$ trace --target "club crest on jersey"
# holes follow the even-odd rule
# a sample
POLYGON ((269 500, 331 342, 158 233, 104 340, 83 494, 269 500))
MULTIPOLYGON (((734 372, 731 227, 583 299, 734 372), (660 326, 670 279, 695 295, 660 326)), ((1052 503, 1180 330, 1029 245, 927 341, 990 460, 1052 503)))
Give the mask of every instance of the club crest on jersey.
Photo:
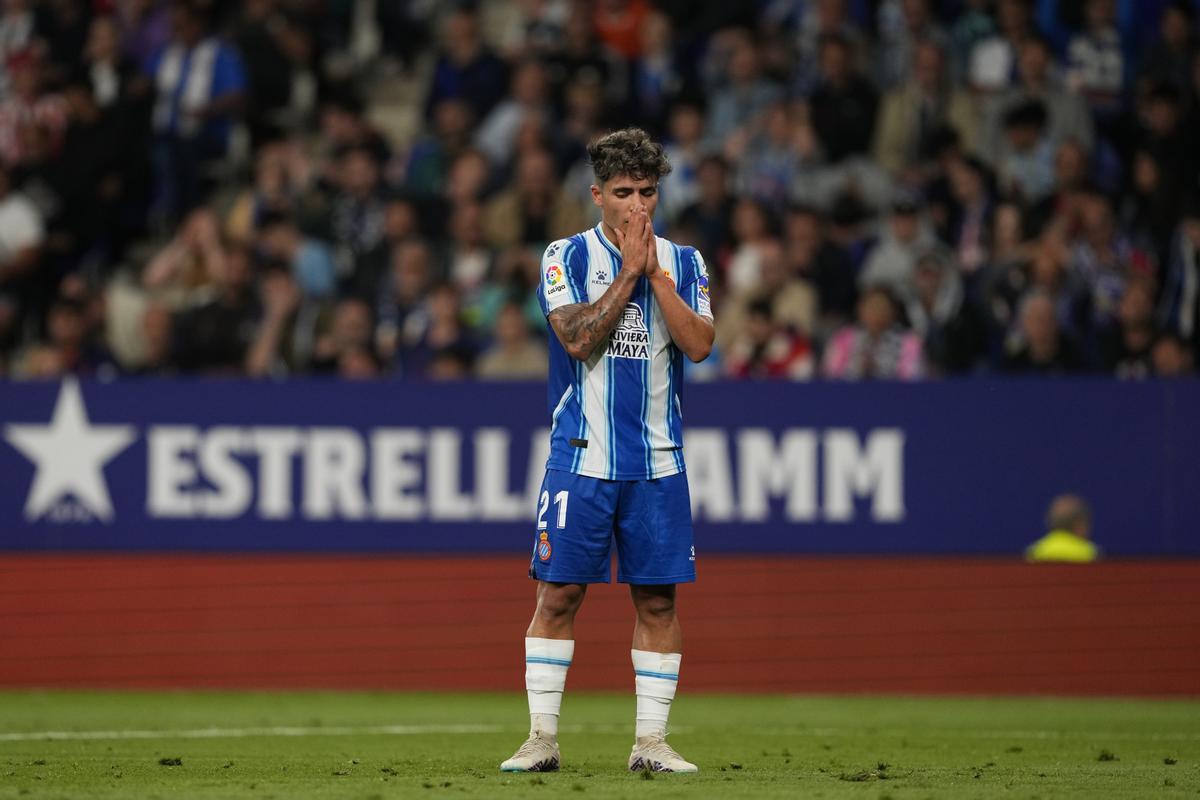
POLYGON ((650 356, 649 349, 649 335, 640 306, 630 302, 625 308, 620 322, 610 337, 607 355, 611 357, 648 360, 650 356))
POLYGON ((537 554, 540 561, 545 562, 550 559, 552 552, 552 548, 548 540, 548 533, 544 531, 539 533, 539 541, 537 545, 537 554))

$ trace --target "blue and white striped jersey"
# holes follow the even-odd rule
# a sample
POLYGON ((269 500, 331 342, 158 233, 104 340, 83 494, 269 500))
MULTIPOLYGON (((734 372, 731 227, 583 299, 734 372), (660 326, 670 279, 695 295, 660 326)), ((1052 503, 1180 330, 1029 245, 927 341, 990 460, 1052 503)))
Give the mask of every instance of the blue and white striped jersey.
MULTIPOLYGON (((606 342, 585 363, 572 358, 550 330, 549 403, 552 415, 551 454, 546 467, 610 480, 640 480, 669 476, 683 471, 681 402, 683 353, 675 347, 647 278, 639 279, 621 320, 606 342)), ((595 302, 603 295, 622 266, 621 254, 597 227, 550 244, 544 255, 538 297, 545 314, 565 305, 595 302)), ((701 255, 693 248, 680 246, 664 238, 655 238, 660 266, 674 280, 678 292, 694 311, 711 320, 707 270, 701 255)))

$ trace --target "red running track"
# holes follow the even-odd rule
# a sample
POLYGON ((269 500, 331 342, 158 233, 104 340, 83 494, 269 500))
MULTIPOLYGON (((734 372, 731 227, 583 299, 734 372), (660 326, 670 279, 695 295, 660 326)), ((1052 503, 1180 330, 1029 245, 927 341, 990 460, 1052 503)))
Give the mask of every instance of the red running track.
MULTIPOLYGON (((446 689, 519 689, 523 684, 522 636, 533 606, 534 583, 526 578, 524 557, 456 558, 289 556, 6 556, 0 557, 0 687, 216 687, 446 689)), ((837 558, 709 558, 700 563, 700 582, 679 589, 685 635, 684 681, 689 690, 800 692, 1010 693, 1200 696, 1200 562, 1114 562, 1083 566, 1036 566, 1008 560, 837 558)), ((572 688, 624 689, 632 682, 628 654, 633 617, 624 586, 593 586, 578 622, 572 688)))

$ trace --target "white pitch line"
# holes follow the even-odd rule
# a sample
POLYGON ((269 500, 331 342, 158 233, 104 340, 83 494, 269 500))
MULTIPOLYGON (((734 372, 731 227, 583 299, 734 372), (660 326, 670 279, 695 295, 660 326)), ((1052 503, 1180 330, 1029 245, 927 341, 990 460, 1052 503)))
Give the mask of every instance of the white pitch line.
MULTIPOLYGON (((351 736, 364 735, 489 734, 524 731, 524 727, 474 724, 446 725, 320 726, 286 726, 243 728, 213 728, 170 730, 45 731, 0 733, 0 742, 179 739, 207 739, 265 737, 351 736)), ((795 736, 819 738, 856 736, 914 738, 924 735, 950 735, 961 738, 1018 740, 1022 739, 1095 740, 1200 741, 1200 733, 1155 733, 1084 731, 975 729, 971 730, 937 729, 925 730, 837 727, 803 728, 769 727, 758 732, 782 737, 795 736)), ((621 725, 564 725, 560 730, 565 733, 624 733, 629 727, 621 725)), ((674 733, 697 733, 694 726, 672 726, 674 733)))
MULTIPOLYGON (((447 725, 322 726, 286 726, 243 728, 222 728, 147 730, 48 731, 0 733, 0 742, 168 739, 215 739, 226 738, 378 735, 487 734, 524 731, 525 727, 475 724, 453 724, 447 725)), ((567 733, 622 733, 628 730, 630 726, 606 725, 564 725, 561 730, 567 733)), ((684 726, 672 728, 676 732, 692 732, 692 728, 684 726)))
POLYGON ((506 728, 495 725, 465 725, 398 725, 351 727, 298 727, 210 728, 183 730, 119 730, 22 732, 18 733, 0 733, 0 741, 53 741, 181 738, 186 739, 216 739, 223 738, 379 735, 472 734, 485 734, 503 732, 506 728))

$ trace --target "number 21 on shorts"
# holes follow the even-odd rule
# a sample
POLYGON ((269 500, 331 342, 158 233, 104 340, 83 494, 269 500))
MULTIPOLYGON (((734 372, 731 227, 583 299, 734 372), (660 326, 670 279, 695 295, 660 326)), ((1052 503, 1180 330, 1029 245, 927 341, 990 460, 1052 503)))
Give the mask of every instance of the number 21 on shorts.
MULTIPOLYGON (((569 492, 564 490, 557 493, 554 497, 554 504, 557 508, 557 529, 565 529, 569 492)), ((537 530, 544 530, 548 527, 545 519, 545 515, 550 504, 550 495, 548 491, 542 491, 539 503, 539 511, 537 519, 537 530)))

